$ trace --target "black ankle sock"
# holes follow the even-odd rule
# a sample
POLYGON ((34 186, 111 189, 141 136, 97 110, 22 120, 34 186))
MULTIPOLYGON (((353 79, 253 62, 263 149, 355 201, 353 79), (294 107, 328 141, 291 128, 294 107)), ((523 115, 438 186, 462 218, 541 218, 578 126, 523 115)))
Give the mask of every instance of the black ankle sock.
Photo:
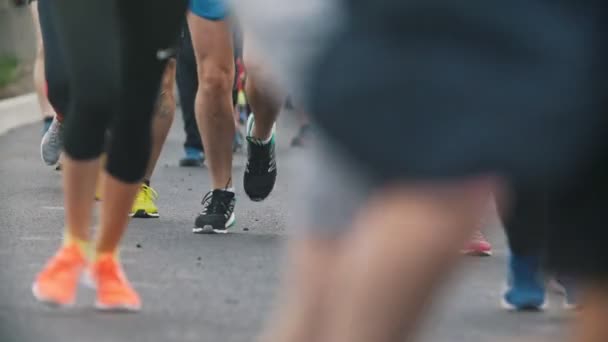
POLYGON ((148 179, 144 179, 143 182, 146 186, 150 186, 150 180, 148 179))

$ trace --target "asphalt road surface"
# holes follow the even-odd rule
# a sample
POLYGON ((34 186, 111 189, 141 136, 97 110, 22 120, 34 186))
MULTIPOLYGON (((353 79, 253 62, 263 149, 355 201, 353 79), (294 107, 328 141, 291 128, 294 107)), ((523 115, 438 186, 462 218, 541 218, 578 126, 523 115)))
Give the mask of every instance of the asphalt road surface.
MULTIPOLYGON (((195 235, 190 232, 203 195, 210 187, 206 168, 181 168, 177 166, 182 142, 181 122, 177 118, 151 184, 159 193, 160 219, 133 219, 122 247, 122 260, 133 284, 140 292, 144 301, 143 312, 136 314, 102 314, 92 310, 93 292, 82 289, 75 308, 57 310, 35 303, 29 291, 35 274, 59 244, 63 227, 63 207, 59 173, 44 166, 39 156, 40 125, 32 125, 13 130, 0 137, 0 341, 59 341, 143 341, 214 341, 235 342, 254 341, 271 309, 280 276, 284 244, 289 234, 287 226, 290 210, 287 199, 290 181, 297 173, 293 166, 301 151, 288 148, 289 139, 295 132, 283 123, 279 130, 278 183, 271 197, 262 203, 248 201, 242 190, 243 152, 237 154, 234 169, 237 191, 237 224, 230 234, 219 236, 195 235)), ((504 281, 507 256, 503 234, 497 224, 491 224, 486 231, 495 246, 494 256, 487 258, 466 258, 433 306, 420 338, 424 342, 558 341, 568 335, 562 324, 570 321, 570 316, 559 309, 559 299, 553 298, 551 309, 544 313, 511 313, 501 310, 498 304, 504 281)))

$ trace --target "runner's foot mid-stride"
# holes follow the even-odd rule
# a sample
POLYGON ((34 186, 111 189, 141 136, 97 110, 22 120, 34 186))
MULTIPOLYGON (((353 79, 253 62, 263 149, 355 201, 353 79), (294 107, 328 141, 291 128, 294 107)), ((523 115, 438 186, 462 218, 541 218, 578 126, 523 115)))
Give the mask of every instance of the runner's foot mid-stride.
POLYGON ((245 191, 252 201, 262 201, 270 194, 273 189, 276 180, 277 172, 277 168, 275 154, 275 130, 274 126, 269 138, 265 140, 259 139, 252 136, 253 127, 255 123, 254 114, 249 116, 247 123, 247 136, 248 158, 244 176, 244 187, 245 191))

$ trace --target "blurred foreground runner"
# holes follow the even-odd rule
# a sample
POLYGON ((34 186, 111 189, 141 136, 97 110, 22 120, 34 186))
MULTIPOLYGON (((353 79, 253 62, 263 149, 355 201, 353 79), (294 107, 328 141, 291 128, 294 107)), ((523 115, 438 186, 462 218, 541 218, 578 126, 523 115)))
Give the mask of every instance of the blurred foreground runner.
POLYGON ((606 89, 606 13, 601 2, 517 0, 507 3, 435 1, 293 1, 263 0, 240 3, 244 25, 252 29, 286 86, 305 101, 319 131, 316 147, 298 169, 305 178, 297 195, 308 199, 296 206, 301 214, 291 246, 282 300, 263 340, 281 342, 399 342, 411 337, 430 299, 456 261, 456 254, 477 224, 491 191, 504 198, 511 183, 532 191, 550 189, 555 212, 546 240, 548 269, 582 281, 581 311, 576 342, 604 342, 608 333, 608 260, 603 197, 608 190, 608 118, 603 100, 606 89), (393 95, 395 88, 402 97, 397 101, 393 95))

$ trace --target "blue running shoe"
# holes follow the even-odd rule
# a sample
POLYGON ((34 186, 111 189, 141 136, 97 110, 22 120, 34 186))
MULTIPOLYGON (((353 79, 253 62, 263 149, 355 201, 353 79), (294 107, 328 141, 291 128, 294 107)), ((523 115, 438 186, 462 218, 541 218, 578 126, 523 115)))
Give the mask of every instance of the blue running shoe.
POLYGON ((191 147, 185 147, 185 155, 179 162, 180 167, 200 167, 204 162, 204 152, 199 149, 191 147))
POLYGON ((523 311, 538 311, 545 309, 545 288, 541 273, 541 267, 540 258, 535 256, 531 257, 527 257, 511 255, 509 264, 508 285, 508 290, 504 293, 502 303, 504 308, 508 310, 523 311))

